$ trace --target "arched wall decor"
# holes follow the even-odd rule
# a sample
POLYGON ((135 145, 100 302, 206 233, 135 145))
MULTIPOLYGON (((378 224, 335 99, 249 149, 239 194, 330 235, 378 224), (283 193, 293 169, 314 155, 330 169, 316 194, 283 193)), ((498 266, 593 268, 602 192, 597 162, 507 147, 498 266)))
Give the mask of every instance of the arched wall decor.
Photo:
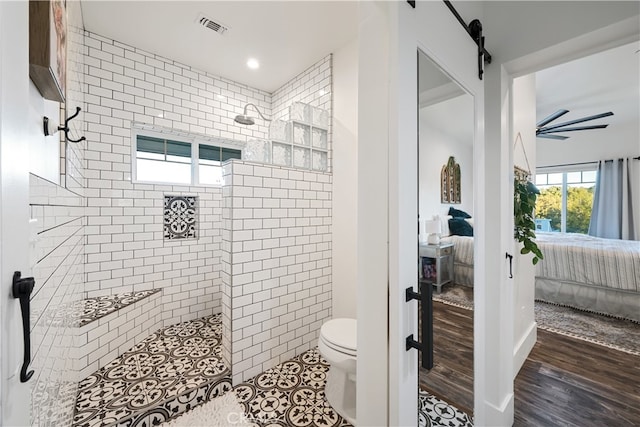
POLYGON ((450 156, 448 162, 443 167, 441 171, 441 203, 461 204, 461 173, 459 164, 456 163, 454 157, 450 156))

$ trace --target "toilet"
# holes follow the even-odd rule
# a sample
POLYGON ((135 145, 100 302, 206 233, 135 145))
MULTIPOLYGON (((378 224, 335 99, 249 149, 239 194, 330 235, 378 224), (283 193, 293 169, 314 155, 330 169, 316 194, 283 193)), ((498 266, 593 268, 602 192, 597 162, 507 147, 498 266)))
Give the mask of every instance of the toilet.
POLYGON ((321 328, 318 344, 319 352, 330 365, 325 390, 326 398, 335 411, 353 425, 356 425, 356 350, 357 336, 356 319, 344 318, 338 318, 325 322, 321 328))

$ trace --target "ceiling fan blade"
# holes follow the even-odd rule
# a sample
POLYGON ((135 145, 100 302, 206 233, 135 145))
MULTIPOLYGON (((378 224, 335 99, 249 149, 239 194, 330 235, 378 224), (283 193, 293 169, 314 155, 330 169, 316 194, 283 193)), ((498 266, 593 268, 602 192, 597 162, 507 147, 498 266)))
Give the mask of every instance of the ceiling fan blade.
POLYGON ((609 125, 608 124, 605 124, 601 125, 583 126, 579 127, 563 128, 542 130, 537 133, 538 135, 543 134, 558 133, 574 131, 578 131, 596 129, 601 129, 605 128, 609 125))
POLYGON ((539 134, 538 133, 537 138, 541 138, 557 140, 565 140, 569 138, 569 137, 559 135, 547 134, 539 134))
POLYGON ((540 128, 553 121, 570 111, 563 109, 561 109, 537 123, 535 127, 540 128))
POLYGON ((574 124, 580 123, 597 119, 614 115, 612 112, 603 113, 574 120, 562 123, 544 128, 539 128, 540 131, 547 131, 574 124))

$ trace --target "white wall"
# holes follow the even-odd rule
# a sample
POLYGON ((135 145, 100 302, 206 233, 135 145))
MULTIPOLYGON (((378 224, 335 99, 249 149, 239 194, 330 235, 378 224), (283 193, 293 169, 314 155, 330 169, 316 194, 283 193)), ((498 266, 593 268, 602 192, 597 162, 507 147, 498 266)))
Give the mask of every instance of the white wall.
POLYGON ((429 220, 434 214, 447 215, 450 206, 464 211, 473 216, 473 127, 474 123, 473 106, 473 99, 468 95, 463 95, 452 99, 432 105, 420 109, 419 148, 419 212, 421 220, 429 220), (446 164, 450 156, 454 156, 461 169, 461 204, 441 203, 441 195, 440 176, 442 167, 446 164))
POLYGON ((30 168, 30 172, 57 184, 60 180, 60 162, 50 160, 60 158, 60 133, 50 136, 43 135, 43 116, 46 116, 57 123, 61 123, 60 103, 44 99, 34 84, 30 80, 29 85, 29 99, 30 105, 28 130, 29 134, 30 154, 29 158, 30 168))
POLYGON ((333 53, 333 187, 333 222, 332 236, 333 258, 333 288, 332 292, 333 308, 332 313, 333 317, 345 317, 356 318, 357 276, 357 226, 358 150, 357 127, 358 97, 358 75, 357 38, 333 53))
MULTIPOLYGON (((513 263, 514 285, 513 297, 514 307, 514 378, 521 367, 536 341, 536 324, 534 316, 535 270, 531 261, 532 255, 520 255, 521 244, 516 244, 513 263)), ((515 146, 513 154, 513 161, 514 165, 531 171, 532 177, 535 172, 536 152, 536 138, 535 134, 536 112, 535 102, 536 96, 536 86, 535 75, 529 75, 514 79, 512 96, 513 114, 512 120, 513 134, 512 140, 516 141, 516 135, 520 133, 522 142, 518 141, 515 146)))

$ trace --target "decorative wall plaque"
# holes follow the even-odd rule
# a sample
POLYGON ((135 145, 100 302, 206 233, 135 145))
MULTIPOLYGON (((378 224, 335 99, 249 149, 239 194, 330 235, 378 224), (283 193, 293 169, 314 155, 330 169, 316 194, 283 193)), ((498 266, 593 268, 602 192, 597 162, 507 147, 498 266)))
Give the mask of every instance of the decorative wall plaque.
POLYGON ((164 240, 191 239, 197 239, 197 220, 198 196, 176 196, 164 195, 164 240))
POLYGON ((441 203, 461 204, 461 173, 459 164, 456 163, 454 157, 450 156, 448 162, 443 167, 441 171, 441 203))

